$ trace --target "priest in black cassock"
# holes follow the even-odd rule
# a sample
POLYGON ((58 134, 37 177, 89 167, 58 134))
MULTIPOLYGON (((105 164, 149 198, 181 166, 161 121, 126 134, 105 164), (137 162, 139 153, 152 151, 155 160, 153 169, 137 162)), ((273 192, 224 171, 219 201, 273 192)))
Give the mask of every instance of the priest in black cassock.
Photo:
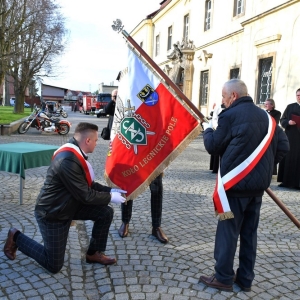
MULTIPOLYGON (((265 105, 266 110, 275 120, 277 125, 278 125, 280 120, 281 114, 281 112, 275 109, 275 101, 273 99, 269 98, 267 100, 266 98, 265 105)), ((277 165, 278 164, 274 163, 274 166, 272 175, 277 175, 277 165)))
POLYGON ((284 128, 290 144, 290 150, 287 154, 279 164, 279 167, 277 181, 280 182, 279 187, 283 187, 300 189, 300 120, 300 87, 296 92, 296 96, 297 102, 287 106, 280 120, 280 125, 284 128))

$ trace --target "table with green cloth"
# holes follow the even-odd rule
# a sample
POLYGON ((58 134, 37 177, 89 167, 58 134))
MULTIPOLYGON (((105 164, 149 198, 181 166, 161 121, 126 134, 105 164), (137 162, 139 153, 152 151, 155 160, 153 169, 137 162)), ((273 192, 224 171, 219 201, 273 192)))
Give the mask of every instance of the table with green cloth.
POLYGON ((9 172, 19 174, 20 178, 20 204, 24 203, 23 202, 23 192, 25 176, 25 170, 30 168, 34 168, 44 166, 49 166, 54 152, 59 148, 59 146, 42 144, 22 142, 16 142, 18 143, 0 144, 0 171, 9 172))

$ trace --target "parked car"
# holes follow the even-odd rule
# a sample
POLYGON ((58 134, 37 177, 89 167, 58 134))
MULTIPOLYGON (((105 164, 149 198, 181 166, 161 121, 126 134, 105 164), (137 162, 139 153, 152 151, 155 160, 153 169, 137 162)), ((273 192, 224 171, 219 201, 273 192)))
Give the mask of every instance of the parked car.
MULTIPOLYGON (((13 98, 10 98, 10 105, 13 106, 15 105, 15 97, 11 97, 13 98)), ((29 104, 25 102, 24 101, 24 106, 25 108, 29 108, 30 106, 30 104, 29 104)))

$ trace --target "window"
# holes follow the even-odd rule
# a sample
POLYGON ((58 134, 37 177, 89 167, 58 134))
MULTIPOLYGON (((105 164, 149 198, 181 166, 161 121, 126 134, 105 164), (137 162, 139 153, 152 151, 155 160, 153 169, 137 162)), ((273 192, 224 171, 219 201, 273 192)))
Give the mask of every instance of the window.
POLYGON ((200 105, 203 106, 207 105, 208 95, 208 80, 209 72, 207 71, 203 71, 201 72, 200 85, 200 105))
POLYGON ((232 15, 236 16, 241 14, 244 13, 244 4, 245 0, 234 0, 234 14, 232 15))
POLYGON ((210 29, 211 25, 211 2, 210 0, 206 0, 205 5, 205 22, 204 31, 206 31, 210 29))
POLYGON ((262 104, 264 103, 266 99, 270 98, 271 90, 272 77, 272 73, 273 57, 267 57, 269 58, 261 59, 259 61, 259 74, 258 83, 259 83, 258 87, 257 104, 262 104))
POLYGON ((239 79, 239 75, 240 69, 238 68, 233 68, 235 69, 231 69, 230 72, 230 79, 234 79, 235 78, 239 79))
POLYGON ((156 37, 156 50, 155 55, 158 56, 160 51, 160 37, 158 34, 156 37))
POLYGON ((184 41, 188 42, 189 34, 189 15, 185 15, 187 16, 184 16, 184 24, 183 37, 184 41))
POLYGON ((172 46, 172 27, 171 25, 168 29, 168 41, 167 50, 170 50, 172 46))

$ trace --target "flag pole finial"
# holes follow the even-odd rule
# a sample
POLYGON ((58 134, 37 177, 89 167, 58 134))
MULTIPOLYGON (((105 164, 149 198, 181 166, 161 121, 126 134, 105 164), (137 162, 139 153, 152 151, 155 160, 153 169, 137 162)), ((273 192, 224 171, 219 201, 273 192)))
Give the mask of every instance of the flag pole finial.
POLYGON ((126 38, 130 36, 129 35, 124 29, 123 31, 124 25, 123 26, 122 21, 119 19, 115 19, 117 20, 113 21, 112 29, 115 31, 119 32, 118 33, 122 32, 122 33, 126 38))
POLYGON ((122 31, 124 27, 124 25, 122 25, 122 21, 119 19, 115 19, 117 20, 113 21, 112 29, 115 31, 119 32, 118 33, 122 31))

